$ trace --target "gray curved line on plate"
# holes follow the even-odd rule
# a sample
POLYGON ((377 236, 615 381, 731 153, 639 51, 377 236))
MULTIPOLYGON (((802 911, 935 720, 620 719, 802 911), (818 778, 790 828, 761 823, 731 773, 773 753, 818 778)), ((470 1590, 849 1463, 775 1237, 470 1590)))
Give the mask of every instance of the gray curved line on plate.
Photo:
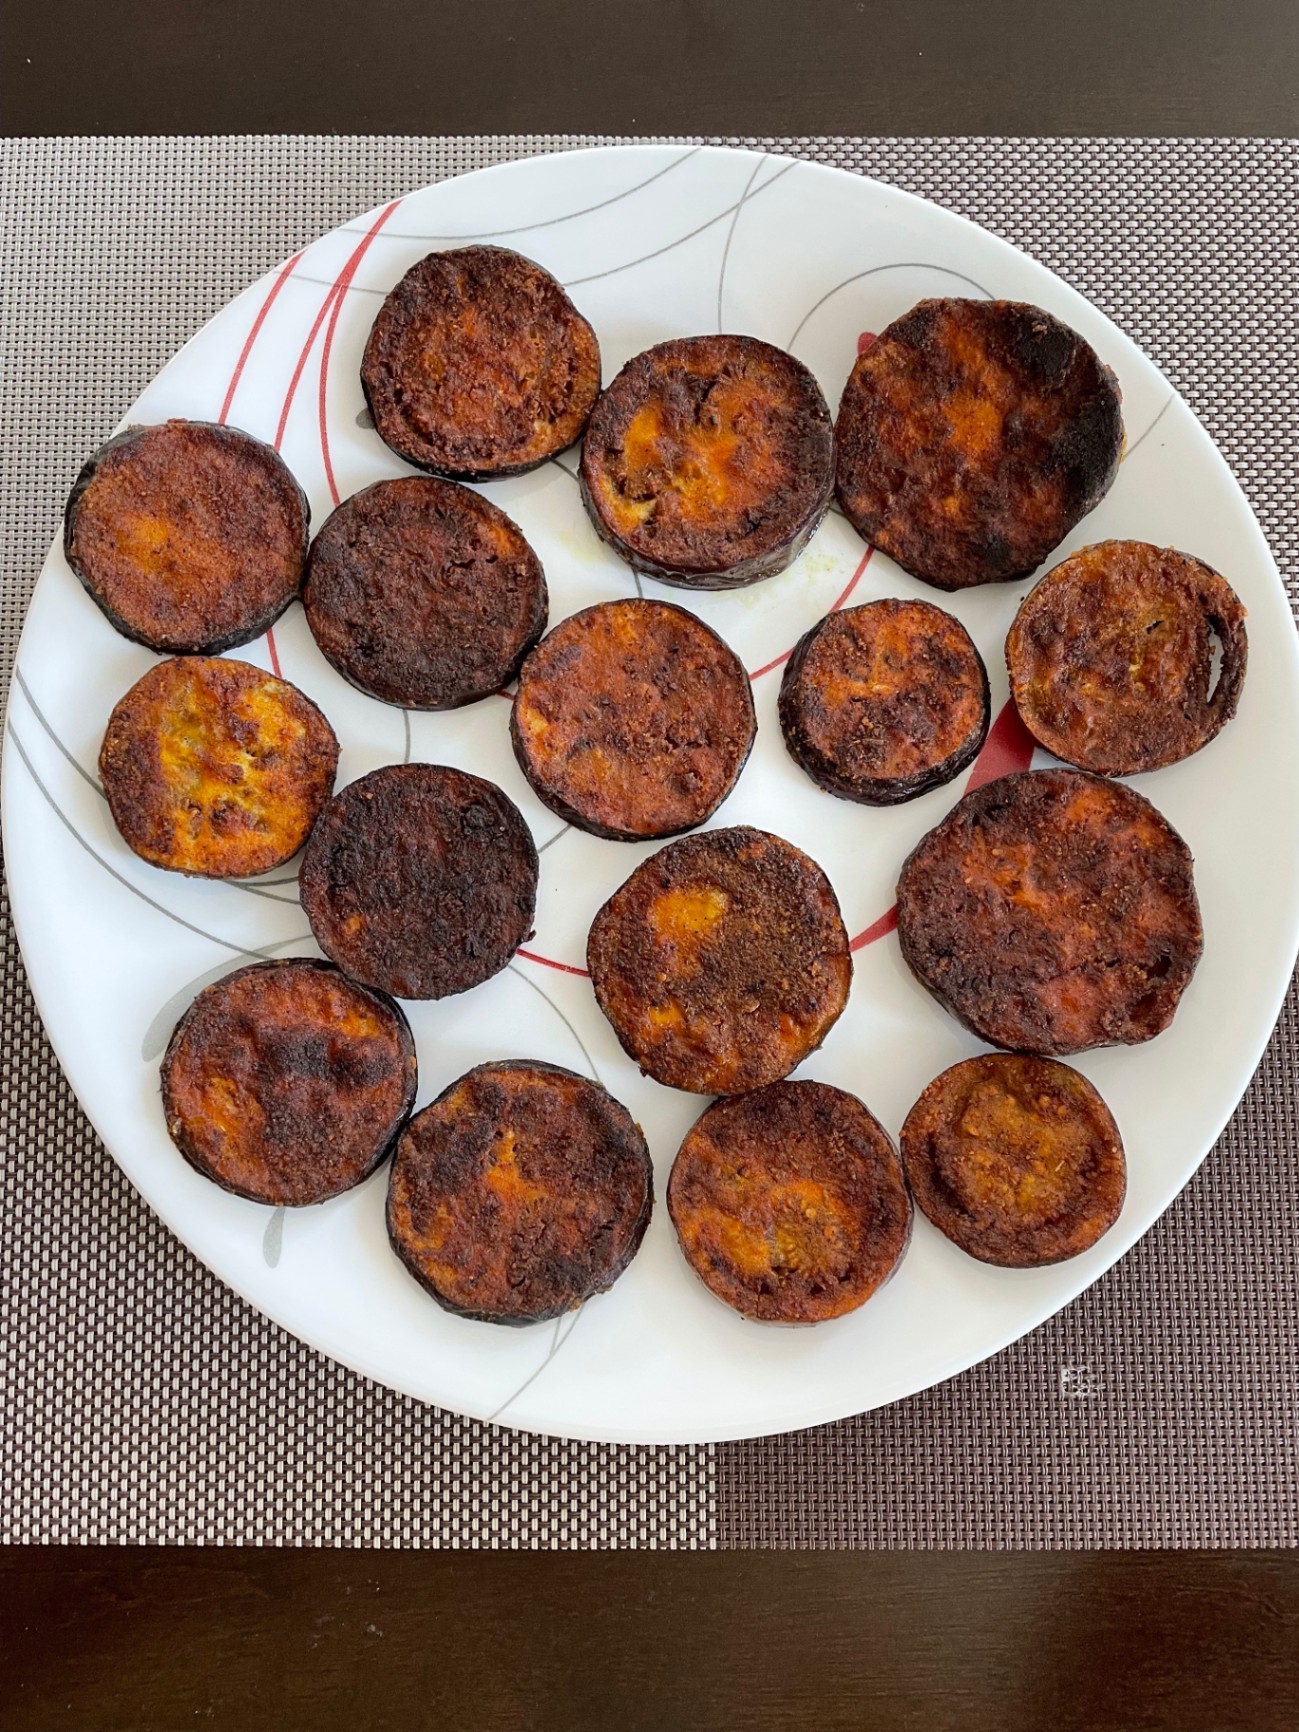
POLYGON ((730 251, 741 211, 760 170, 768 159, 764 153, 754 168, 735 208, 727 235, 719 270, 717 297, 717 328, 719 335, 724 330, 723 319, 723 308, 724 286, 730 251))
MULTIPOLYGON (((694 146, 643 181, 608 198, 578 210, 554 218, 494 231, 473 231, 461 234, 427 234, 387 229, 381 231, 381 238, 426 241, 478 241, 537 231, 578 219, 618 203, 636 194, 673 171, 698 153, 704 147, 694 146)), ((365 229, 345 224, 341 232, 363 234, 365 229)))
MULTIPOLYGON (((230 965, 224 962, 195 977, 171 995, 159 1010, 147 1028, 142 1042, 141 1057, 146 1063, 161 1056, 173 1030, 183 1013, 203 989, 231 973, 230 965)), ((302 934, 266 946, 268 953, 282 950, 307 940, 311 934, 302 934)))
MULTIPOLYGON (((677 239, 638 257, 586 276, 567 280, 563 286, 570 288, 613 276, 668 253, 723 221, 739 208, 739 200, 677 239)), ((750 194, 750 201, 759 197, 794 169, 800 166, 799 162, 791 161, 750 194)))
POLYGON ((492 1423, 537 1380, 552 1362, 559 1350, 571 1336, 583 1309, 581 1305, 573 1311, 567 1333, 561 1336, 564 1317, 557 1319, 554 1339, 542 1362, 493 1412, 486 1416, 486 1423, 492 1423))
POLYGON ((37 703, 19 667, 15 665, 14 676, 28 704, 40 726, 58 750, 75 771, 95 792, 102 799, 107 799, 102 786, 97 779, 84 769, 55 732, 37 703))
POLYGON ((565 835, 574 829, 573 824, 565 822, 557 832, 538 848, 538 854, 544 853, 565 835))
POLYGON ((408 711, 403 711, 404 737, 403 764, 408 765, 411 760, 411 753, 412 745, 410 716, 408 711))
POLYGON ((854 282, 892 270, 915 269, 929 270, 941 275, 952 277, 977 289, 987 299, 995 298, 991 291, 973 279, 948 267, 920 261, 901 261, 874 267, 855 273, 824 293, 802 318, 786 346, 790 351, 808 322, 829 299, 854 282))
POLYGON ((586 1061, 592 1079, 603 1087, 600 1076, 593 1060, 574 1024, 543 989, 512 961, 507 965, 509 970, 541 997, 569 1031, 586 1061))
MULTIPOLYGON (((32 712, 42 729, 63 757, 80 777, 92 788, 99 798, 107 803, 107 798, 99 781, 83 768, 54 730, 35 699, 20 669, 15 667, 14 676, 32 712)), ((256 885, 237 880, 225 880, 230 887, 288 905, 295 905, 297 898, 281 898, 270 893, 270 884, 297 883, 296 876, 281 880, 268 880, 266 885, 256 885)))
POLYGON ((1121 461, 1126 462, 1149 437, 1162 420, 1167 411, 1177 399, 1177 391, 1172 391, 1152 421, 1135 442, 1124 451, 1121 461))
POLYGON ((269 1267, 274 1268, 278 1265, 282 1253, 285 1211, 284 1206, 278 1206, 273 1211, 264 1233, 262 1246, 264 1259, 269 1267))
MULTIPOLYGON (((8 731, 23 762, 37 787, 56 816, 81 847, 113 878, 132 894, 176 924, 238 955, 253 959, 272 960, 270 950, 245 946, 225 939, 190 922, 154 900, 111 867, 84 838, 62 811, 36 770, 10 718, 8 722, 8 731)), ((310 938, 310 932, 284 942, 303 942, 310 938)))

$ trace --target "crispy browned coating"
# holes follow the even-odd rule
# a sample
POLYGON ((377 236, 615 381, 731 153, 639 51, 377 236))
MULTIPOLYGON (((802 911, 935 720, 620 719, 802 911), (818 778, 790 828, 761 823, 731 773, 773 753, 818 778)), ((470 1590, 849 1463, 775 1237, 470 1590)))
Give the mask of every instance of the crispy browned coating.
POLYGON ((766 1322, 807 1325, 840 1316, 861 1306, 891 1276, 911 1235, 911 1205, 897 1154, 886 1132, 856 1096, 818 1082, 781 1082, 710 1105, 686 1136, 674 1163, 667 1191, 668 1208, 686 1260, 714 1295, 747 1317, 766 1322))
POLYGON ((1124 785, 1064 769, 1026 772, 998 779, 965 796, 944 820, 924 837, 904 865, 898 888, 898 930, 903 955, 921 982, 962 1022, 988 1043, 1013 1050, 1062 1055, 1109 1044, 1134 1044, 1150 1039, 1168 1026, 1202 952, 1202 931, 1189 848, 1151 804, 1124 785))
POLYGON ((538 876, 537 852, 526 823, 512 801, 493 783, 451 767, 419 763, 381 768, 349 784, 329 804, 312 833, 299 876, 302 903, 317 944, 353 977, 400 998, 433 999, 463 992, 500 971, 531 931, 538 876))
POLYGON ((963 625, 942 610, 924 601, 882 600, 828 615, 802 638, 786 666, 778 706, 781 728, 790 754, 822 788, 840 797, 878 806, 901 803, 951 780, 975 759, 988 732, 990 708, 988 677, 983 661, 963 625))
POLYGON ((305 496, 277 451, 246 433, 210 423, 174 420, 157 426, 131 427, 105 444, 84 466, 68 499, 64 523, 64 549, 70 565, 117 631, 157 651, 179 654, 216 654, 262 635, 298 593, 307 551, 309 508, 305 496))
POLYGON ((634 568, 668 582, 704 590, 750 584, 784 569, 806 545, 828 506, 833 483, 833 432, 828 408, 813 375, 790 354, 751 337, 720 335, 678 339, 656 345, 628 362, 595 405, 584 443, 580 473, 584 503, 599 534, 634 568))
POLYGON ((1107 1106, 1091 1083, 1072 1068, 1041 1057, 1006 1054, 981 1055, 946 1070, 926 1088, 902 1127, 901 1148, 908 1181, 919 1208, 950 1240, 981 1261, 1008 1267, 1034 1267, 1055 1263, 1089 1249, 1111 1228, 1121 1211, 1126 1189, 1126 1163, 1120 1135, 1107 1106))
POLYGON ((378 1166, 391 1147, 414 1102, 417 1081, 415 1045, 403 1014, 390 999, 353 983, 328 963, 303 958, 255 964, 235 971, 201 993, 177 1026, 162 1063, 162 1096, 169 1133, 188 1162, 225 1189, 260 1203, 294 1206, 319 1203, 356 1185, 378 1166))
POLYGON ((580 436, 601 387, 600 353, 595 333, 553 276, 531 260, 503 247, 479 245, 429 254, 410 269, 384 301, 367 342, 360 373, 363 390, 379 435, 398 455, 418 467, 461 480, 483 480, 529 470, 573 443, 580 436))
POLYGON ((778 837, 744 825, 690 836, 671 843, 642 864, 598 912, 589 933, 587 960, 598 1002, 626 1051, 655 1081, 696 1093, 733 1094, 779 1080, 820 1045, 846 1004, 852 970, 847 935, 833 889, 821 868, 797 848, 778 837))
POLYGON ((445 1309, 464 1316, 503 1324, 528 1324, 556 1317, 612 1286, 639 1249, 653 1208, 652 1167, 644 1137, 626 1109, 600 1086, 564 1069, 532 1060, 479 1065, 449 1087, 411 1122, 399 1145, 390 1175, 387 1214, 389 1237, 400 1260, 445 1309))
POLYGON ((517 760, 538 797, 561 817, 596 835, 625 841, 670 836, 706 821, 731 791, 748 757, 757 728, 748 676, 735 654, 714 631, 687 610, 659 601, 632 599, 598 604, 562 621, 529 656, 522 670, 512 712, 511 735, 517 760))
POLYGON ((548 594, 540 562, 518 527, 488 500, 457 483, 420 476, 379 482, 346 500, 323 525, 311 546, 303 595, 307 621, 319 648, 339 673, 362 691, 385 702, 415 709, 450 710, 499 691, 517 672, 522 659, 545 630, 548 594))
POLYGON ((1246 671, 1245 609, 1229 583, 1197 558, 1142 542, 1113 540, 1082 549, 1049 572, 1024 599, 1005 643, 1014 704, 1029 731, 1049 752, 1083 769, 1116 776, 1148 771, 1180 761, 1210 742, 1236 711, 1246 671), (1222 653, 1215 681, 1213 663, 1215 639, 1222 653))
POLYGON ((340 749, 334 731, 316 705, 292 685, 240 660, 186 657, 155 664, 122 698, 111 714, 99 758, 100 777, 114 822, 129 847, 156 867, 209 878, 249 877, 272 869, 298 852, 332 792, 340 749))
POLYGON ((844 391, 837 420, 837 493, 845 513, 864 538, 915 575, 947 591, 1031 573, 1108 491, 1120 461, 1123 433, 1118 383, 1084 338, 1039 308, 1021 303, 954 299, 925 300, 893 323, 858 357, 844 391))

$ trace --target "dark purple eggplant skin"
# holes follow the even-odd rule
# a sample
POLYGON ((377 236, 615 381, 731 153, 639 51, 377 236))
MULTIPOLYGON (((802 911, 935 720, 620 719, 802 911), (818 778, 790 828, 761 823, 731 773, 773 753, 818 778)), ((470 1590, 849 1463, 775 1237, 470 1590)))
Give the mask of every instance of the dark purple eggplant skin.
MULTIPOLYGON (((297 597, 296 592, 254 618, 244 629, 192 640, 166 639, 141 633, 112 608, 94 586, 72 552, 76 512, 101 463, 110 454, 136 441, 152 424, 132 424, 102 444, 83 465, 68 496, 63 515, 63 551, 68 564, 91 598, 116 630, 128 640, 165 655, 218 655, 254 641, 272 627, 297 597)), ((273 448, 267 445, 294 486, 303 515, 304 529, 302 560, 305 571, 311 517, 309 500, 302 486, 273 448)), ((191 425, 237 435, 263 445, 255 436, 222 423, 191 419, 191 425)))
POLYGON ((941 763, 910 777, 876 778, 866 781, 840 776, 809 743, 800 731, 790 695, 794 682, 817 636, 827 623, 828 616, 809 629, 797 643, 784 672, 778 702, 778 715, 786 747, 795 761, 820 788, 836 797, 875 807, 887 807, 906 803, 956 778, 975 761, 984 744, 991 725, 991 699, 989 677, 981 654, 978 658, 981 673, 982 719, 980 728, 969 735, 960 748, 941 763))

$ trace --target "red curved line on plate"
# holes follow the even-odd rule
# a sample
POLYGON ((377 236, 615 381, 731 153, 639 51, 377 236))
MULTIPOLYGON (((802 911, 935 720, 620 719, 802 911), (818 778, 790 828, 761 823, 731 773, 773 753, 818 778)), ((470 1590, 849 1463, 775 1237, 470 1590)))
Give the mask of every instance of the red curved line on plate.
MULTIPOLYGON (((965 789, 966 794, 994 779, 1029 768, 1036 743, 1026 730, 1012 701, 1008 700, 997 717, 971 770, 965 789)), ((854 953, 895 930, 898 922, 898 911, 896 905, 851 940, 848 948, 854 953)))
POLYGON ((869 331, 864 331, 858 335, 857 344, 857 352, 859 356, 867 351, 877 340, 877 334, 869 331))
MULTIPOLYGON (((841 609, 852 594, 868 566, 874 551, 874 547, 868 546, 859 564, 847 585, 828 611, 832 613, 841 609)), ((786 662, 791 657, 796 646, 792 647, 748 676, 753 681, 786 662)))
POLYGON ((272 671, 276 678, 282 678, 282 674, 272 627, 268 628, 266 634, 269 656, 271 663, 272 671))
POLYGON ((379 228, 401 201, 394 202, 384 210, 350 257, 339 276, 331 286, 313 322, 291 377, 287 390, 273 443, 277 452, 281 447, 287 421, 298 386, 317 335, 331 308, 341 295, 341 285, 350 281, 356 265, 379 228))
POLYGON ((855 952, 884 937, 896 929, 898 922, 898 913, 896 904, 882 916, 851 940, 849 944, 850 951, 855 952))
POLYGON ((327 484, 333 504, 337 506, 342 502, 335 482, 329 445, 327 421, 327 385, 329 361, 335 329, 346 293, 366 252, 381 228, 403 201, 399 198, 386 206, 354 252, 334 286, 332 311, 322 347, 318 396, 318 410, 322 455, 327 484))
POLYGON ((1025 727, 1012 701, 1008 699, 997 717, 971 770, 965 789, 966 794, 993 780, 1029 767, 1036 743, 1025 727))
POLYGON ((582 968, 560 962, 522 948, 515 953, 525 959, 561 972, 585 978, 590 978, 589 972, 582 968))
POLYGON ((252 324, 235 365, 218 417, 218 424, 225 424, 245 366, 271 308, 288 278, 302 255, 300 250, 285 262, 278 274, 252 324))

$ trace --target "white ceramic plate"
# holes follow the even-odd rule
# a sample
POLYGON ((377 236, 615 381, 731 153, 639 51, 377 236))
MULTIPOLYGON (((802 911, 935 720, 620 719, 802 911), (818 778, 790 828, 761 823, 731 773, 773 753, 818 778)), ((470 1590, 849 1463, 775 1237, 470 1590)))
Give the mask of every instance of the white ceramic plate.
MULTIPOLYGON (((1227 573, 1249 607, 1250 667, 1238 718, 1197 758, 1135 781, 1190 842, 1207 931, 1204 959, 1170 1031, 1145 1047, 1087 1054, 1077 1062, 1112 1105, 1128 1149, 1131 1184, 1120 1222, 1091 1253, 1052 1269, 1007 1272, 974 1263, 921 1220, 895 1280, 855 1315, 805 1331, 751 1325, 715 1302, 681 1260, 661 1197, 676 1146, 704 1103, 642 1078, 621 1052, 580 972, 592 912, 650 851, 568 831, 533 798, 510 753, 506 704, 495 697, 456 714, 402 714, 359 695, 323 662, 295 605, 273 634, 234 654, 281 670, 320 703, 342 739, 341 782, 403 757, 452 763, 494 778, 522 807, 543 850, 537 935, 506 972, 465 997, 408 1007, 418 1043, 421 1105, 477 1061, 533 1055, 597 1075, 643 1124, 655 1157, 658 1206, 642 1251, 614 1290, 554 1325, 508 1330, 446 1316, 398 1265, 384 1238, 382 1172, 343 1199, 286 1215, 227 1195, 195 1174, 167 1140, 158 1099, 158 1059, 173 1023, 197 988, 254 955, 315 954, 288 867, 249 887, 190 881, 148 868, 117 837, 93 775, 110 706, 156 658, 114 633, 52 547, 23 633, 4 750, 3 827, 17 930, 43 1018, 80 1101, 127 1175, 173 1230, 224 1280, 292 1333, 368 1376, 441 1406, 540 1432, 623 1442, 709 1441, 807 1426, 893 1401, 957 1373, 1028 1331, 1087 1286, 1155 1221, 1203 1159, 1247 1085, 1277 1015, 1299 942, 1299 684, 1295 635, 1281 582, 1258 527, 1219 453, 1166 380, 1111 323, 1054 276, 994 237, 933 205, 848 173, 743 151, 612 148, 517 162, 414 192, 327 235, 232 302, 169 363, 124 419, 223 418, 281 446, 321 522, 335 499, 405 469, 368 426, 358 379, 360 353, 383 294, 430 248, 488 236, 533 256, 565 282, 601 338, 606 380, 634 353, 668 336, 729 329, 792 348, 836 403, 863 331, 876 331, 926 294, 992 295, 1038 302, 1081 330, 1119 375, 1129 449, 1112 492, 1060 551, 1114 535, 1179 545, 1227 573)), ((902 858, 960 796, 968 777, 896 810, 869 810, 821 794, 785 756, 774 716, 780 660, 808 624, 847 598, 926 595, 959 615, 986 657, 997 715, 1007 699, 1001 644, 1025 584, 938 597, 861 544, 841 517, 831 514, 798 564, 777 579, 728 595, 665 594, 708 619, 753 670, 760 737, 744 777, 713 822, 758 824, 800 843, 829 871, 853 935, 884 923, 902 858)), ((977 1046, 912 979, 888 933, 858 947, 851 1003, 824 1046, 798 1072, 858 1092, 894 1134, 925 1083, 977 1046)), ((587 525, 569 454, 531 474, 482 489, 519 522, 541 555, 551 589, 551 622, 636 582, 587 525)))

